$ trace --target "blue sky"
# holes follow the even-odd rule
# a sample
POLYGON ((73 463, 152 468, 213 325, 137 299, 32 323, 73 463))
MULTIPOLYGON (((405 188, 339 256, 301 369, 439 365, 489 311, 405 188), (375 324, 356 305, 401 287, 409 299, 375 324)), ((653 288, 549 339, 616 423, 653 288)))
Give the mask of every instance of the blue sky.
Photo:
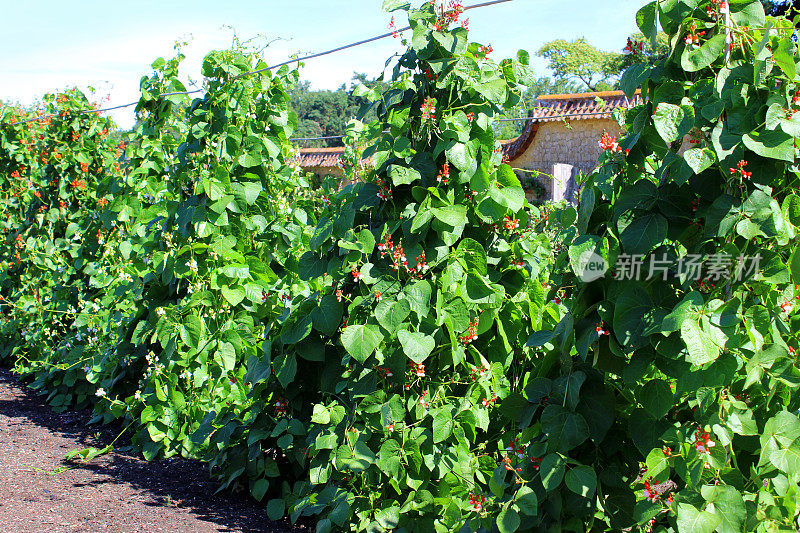
MULTIPOLYGON (((170 57, 176 39, 192 39, 185 51, 186 56, 185 75, 197 80, 202 57, 210 50, 229 46, 233 27, 240 38, 282 39, 270 45, 266 53, 268 63, 281 62, 296 53, 314 53, 386 32, 389 16, 380 10, 380 0, 199 0, 187 2, 169 0, 109 1, 2 0, 0 8, 5 23, 0 38, 0 100, 30 104, 44 93, 72 86, 97 88, 99 96, 111 95, 106 105, 117 105, 137 100, 139 78, 149 73, 149 64, 159 56, 170 57)), ((635 13, 646 0, 514 0, 508 3, 469 11, 471 40, 494 45, 496 59, 513 56, 519 48, 534 52, 546 41, 558 38, 572 39, 583 36, 600 49, 621 51, 629 34, 635 31, 635 13)), ((354 71, 375 75, 381 73, 386 59, 401 48, 399 42, 392 38, 307 62, 300 75, 318 89, 334 89, 350 80, 354 71)), ((133 119, 130 108, 113 113, 118 124, 129 127, 133 119)), ((547 74, 544 63, 535 60, 536 73, 547 74)), ((480 0, 465 0, 467 6, 480 0)))

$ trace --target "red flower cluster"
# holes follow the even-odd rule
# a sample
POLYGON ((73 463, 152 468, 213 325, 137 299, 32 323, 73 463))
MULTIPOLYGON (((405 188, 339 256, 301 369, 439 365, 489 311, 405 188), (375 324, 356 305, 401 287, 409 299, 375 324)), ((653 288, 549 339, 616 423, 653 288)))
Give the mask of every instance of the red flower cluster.
POLYGON ((478 48, 479 52, 483 53, 485 58, 487 57, 493 52, 493 48, 491 44, 486 47, 485 47, 481 44, 478 48))
POLYGON ((643 53, 644 43, 633 40, 629 37, 627 41, 626 47, 623 50, 624 53, 629 54, 637 52, 643 53))
POLYGON ((423 121, 433 121, 435 118, 436 108, 436 104, 433 98, 427 96, 421 108, 422 116, 423 121))
POLYGON ((606 336, 610 335, 610 331, 606 329, 604 329, 604 322, 600 321, 602 322, 597 323, 596 330, 599 336, 601 336, 606 335, 606 336))
POLYGON ((353 277, 355 282, 357 282, 363 279, 363 275, 360 271, 360 270, 355 267, 351 269, 351 274, 353 277))
POLYGON ((522 260, 512 259, 512 264, 515 269, 521 269, 524 267, 524 263, 522 260))
POLYGON ((532 467, 536 470, 540 469, 541 462, 541 458, 539 457, 531 457, 532 467))
POLYGON ((418 403, 424 408, 428 408, 430 405, 426 398, 428 394, 428 391, 423 391, 418 403))
POLYGON ((484 365, 480 365, 470 371, 471 380, 476 381, 486 373, 487 369, 484 365))
POLYGON ((647 499, 652 502, 656 502, 660 496, 657 492, 653 490, 652 485, 652 478, 649 478, 644 481, 644 487, 643 496, 647 499))
POLYGON ((486 500, 486 497, 480 494, 470 493, 469 500, 470 505, 472 505, 475 511, 481 511, 482 507, 486 500))
POLYGON ((425 365, 423 364, 418 364, 411 361, 410 364, 412 372, 418 377, 420 378, 425 377, 425 365))
POLYGON ((469 112, 471 113, 467 113, 466 116, 468 120, 468 121, 472 122, 474 120, 475 116, 474 112, 469 112))
POLYGON ((343 297, 343 293, 341 289, 338 289, 336 292, 336 297, 338 302, 341 302, 343 297))
POLYGON ((288 409, 288 401, 282 398, 277 398, 275 401, 275 408, 276 414, 278 417, 287 415, 288 409))
POLYGON ((517 457, 521 459, 524 455, 525 447, 518 444, 516 439, 512 439, 506 448, 506 452, 512 453, 517 455, 517 457))
POLYGON ((82 163, 80 164, 81 168, 81 171, 87 174, 89 165, 86 163, 82 163))
POLYGON ((684 40, 687 45, 697 45, 700 41, 700 37, 705 36, 705 31, 697 31, 698 29, 696 22, 693 22, 690 27, 689 31, 684 40))
POLYGON ((435 74, 429 67, 425 67, 423 71, 429 80, 430 81, 438 80, 438 74, 435 74))
POLYGON ((695 448, 699 453, 708 452, 710 448, 715 447, 715 442, 711 438, 709 433, 704 431, 702 427, 698 427, 695 433, 695 448))
POLYGON ((459 337, 460 342, 464 345, 468 345, 476 340, 477 340, 478 336, 477 331, 478 321, 476 320, 470 324, 468 328, 467 334, 459 337))
POLYGON ((519 220, 517 219, 513 219, 508 216, 506 216, 504 220, 505 220, 504 225, 505 229, 513 231, 519 227, 519 220))
POLYGON ((100 198, 97 202, 99 207, 104 207, 107 205, 108 201, 108 200, 104 198, 100 198))
POLYGON ((446 185, 449 181, 449 162, 446 162, 442 168, 439 172, 436 177, 437 181, 446 185))
POLYGON ((378 178, 376 181, 376 185, 378 186, 379 190, 377 196, 382 200, 387 200, 391 198, 392 194, 390 186, 382 179, 378 178))
POLYGON ((608 132, 604 132, 601 137, 599 144, 600 148, 605 151, 616 152, 622 151, 617 141, 617 136, 611 136, 608 132))
POLYGON ((434 29, 437 31, 442 31, 448 28, 450 24, 458 21, 460 16, 464 10, 462 3, 462 0, 450 0, 447 11, 443 12, 441 16, 434 25, 434 29))
POLYGON ((70 183, 74 189, 84 189, 86 188, 86 184, 84 180, 79 180, 75 177, 70 183))
POLYGON ((740 160, 735 167, 731 167, 729 168, 731 175, 736 175, 740 176, 743 180, 748 179, 752 177, 752 172, 748 172, 743 169, 749 164, 746 160, 740 160))
POLYGON ((393 38, 398 38, 400 35, 399 31, 396 30, 395 21, 395 19, 392 15, 390 22, 388 26, 388 29, 393 30, 392 33, 393 38))
POLYGON ((375 365, 374 369, 378 374, 383 376, 384 378, 393 376, 393 373, 387 368, 375 365))
POLYGON ((718 11, 720 15, 728 11, 728 6, 726 0, 712 0, 712 4, 706 7, 707 14, 714 20, 716 20, 718 16, 718 11))

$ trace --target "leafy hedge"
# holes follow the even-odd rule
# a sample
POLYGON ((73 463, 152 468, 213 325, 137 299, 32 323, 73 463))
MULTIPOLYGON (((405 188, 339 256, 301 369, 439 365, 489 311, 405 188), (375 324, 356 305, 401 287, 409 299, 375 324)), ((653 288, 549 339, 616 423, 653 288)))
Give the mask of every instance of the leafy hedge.
POLYGON ((123 418, 147 459, 176 454, 204 458, 225 487, 247 486, 272 518, 314 516, 319 530, 484 531, 777 531, 797 529, 800 432, 795 304, 800 281, 798 172, 797 51, 791 21, 766 17, 758 1, 663 0, 646 5, 636 16, 642 33, 655 40, 658 24, 670 37, 671 53, 660 65, 634 64, 621 79, 628 96, 641 87, 645 103, 617 116, 629 134, 620 140, 604 135, 600 167, 583 181, 578 206, 530 206, 492 131, 492 118, 519 101, 520 88, 533 81, 526 52, 495 64, 489 46, 469 42, 458 2, 446 10, 386 0, 388 10, 407 10, 412 31, 386 85, 357 93, 378 120, 350 124, 343 163, 349 178, 338 192, 312 186, 292 166, 291 136, 296 120, 286 90, 297 78, 296 71, 242 75, 266 65, 243 49, 210 53, 202 66, 208 92, 189 102, 176 79, 181 56, 153 63, 154 73, 142 79, 136 134, 125 148, 108 140, 109 122, 77 112, 88 104, 77 91, 47 99, 57 118, 20 124, 17 111, 4 108, 0 130, 0 202, 4 210, 2 353, 58 409, 93 405, 99 422, 123 418), (738 274, 739 260, 758 254, 761 263, 738 274), (615 267, 644 263, 637 280, 615 267), (599 261, 617 275, 586 269, 599 261), (725 50, 727 18, 734 46, 725 50), (686 270, 688 264, 702 265, 699 278, 686 270))

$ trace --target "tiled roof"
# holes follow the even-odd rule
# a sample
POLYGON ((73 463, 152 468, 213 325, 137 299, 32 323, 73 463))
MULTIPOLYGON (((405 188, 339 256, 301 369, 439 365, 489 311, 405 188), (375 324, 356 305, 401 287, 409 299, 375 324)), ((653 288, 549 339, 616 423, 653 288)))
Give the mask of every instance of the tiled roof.
POLYGON ((305 168, 317 167, 328 168, 332 168, 336 167, 340 157, 344 152, 344 147, 331 147, 329 148, 301 148, 299 156, 296 161, 299 166, 305 168))
POLYGON ((512 161, 523 154, 531 144, 538 130, 541 123, 568 120, 609 119, 615 109, 633 107, 642 103, 641 95, 638 89, 630 100, 622 91, 589 92, 584 93, 544 95, 537 98, 536 104, 529 114, 530 120, 521 134, 515 139, 508 141, 503 147, 505 155, 512 161))
MULTIPOLYGON (((614 109, 631 107, 643 103, 639 91, 631 98, 627 98, 622 91, 606 91, 570 94, 547 95, 539 97, 534 108, 530 113, 530 119, 522 133, 516 139, 501 141, 504 154, 512 161, 524 153, 533 141, 541 123, 568 120, 609 119, 614 109)), ((297 161, 300 166, 306 168, 314 167, 333 168, 337 166, 338 160, 345 150, 342 146, 333 148, 300 148, 300 156, 297 161)))

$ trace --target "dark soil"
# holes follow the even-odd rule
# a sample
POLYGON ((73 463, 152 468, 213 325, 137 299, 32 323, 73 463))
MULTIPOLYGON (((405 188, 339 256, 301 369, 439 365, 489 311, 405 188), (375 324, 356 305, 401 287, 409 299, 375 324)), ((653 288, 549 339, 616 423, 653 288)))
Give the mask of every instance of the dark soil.
POLYGON ((250 498, 225 493, 213 494, 218 485, 210 479, 205 465, 200 462, 178 458, 148 463, 135 454, 116 451, 83 464, 65 461, 64 457, 70 450, 92 446, 100 448, 114 439, 119 429, 87 425, 92 415, 88 412, 55 413, 41 398, 18 382, 9 371, 0 368, 0 531, 9 533, 180 532, 254 532, 287 533, 307 530, 293 527, 288 523, 271 522, 266 518, 265 505, 250 498), (64 467, 70 468, 60 473, 53 472, 64 467))

